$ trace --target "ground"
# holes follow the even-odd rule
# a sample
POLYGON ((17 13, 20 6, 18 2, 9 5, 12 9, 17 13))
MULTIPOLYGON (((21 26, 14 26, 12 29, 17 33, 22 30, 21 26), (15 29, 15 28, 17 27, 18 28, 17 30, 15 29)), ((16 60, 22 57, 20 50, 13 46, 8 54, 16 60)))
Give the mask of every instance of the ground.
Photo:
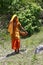
POLYGON ((11 40, 8 33, 7 35, 5 31, 5 33, 2 33, 3 31, 0 32, 0 61, 0 65, 43 65, 43 53, 42 52, 35 55, 34 53, 35 49, 38 45, 43 44, 43 28, 42 26, 40 32, 34 34, 30 37, 24 38, 21 39, 21 46, 20 50, 22 50, 22 51, 26 49, 27 51, 28 52, 23 51, 25 52, 21 52, 24 54, 19 54, 21 53, 14 55, 12 55, 6 58, 2 59, 1 58, 7 55, 7 54, 11 54, 14 50, 11 49, 11 40))

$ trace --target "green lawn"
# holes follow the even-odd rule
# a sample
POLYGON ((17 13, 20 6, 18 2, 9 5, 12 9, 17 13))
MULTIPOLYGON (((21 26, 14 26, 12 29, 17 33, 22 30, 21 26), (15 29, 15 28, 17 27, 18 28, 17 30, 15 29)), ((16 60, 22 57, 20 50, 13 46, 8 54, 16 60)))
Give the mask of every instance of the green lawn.
MULTIPOLYGON (((14 55, 2 60, 1 62, 0 60, 0 65, 43 65, 43 53, 40 53, 36 55, 34 55, 34 51, 37 46, 37 45, 42 44, 43 44, 43 27, 41 27, 41 31, 37 33, 36 33, 30 37, 24 38, 21 39, 21 48, 19 49, 25 50, 23 49, 28 49, 28 51, 27 52, 22 54, 18 54, 14 55)), ((7 54, 12 52, 13 50, 11 48, 11 41, 9 35, 5 33, 1 32, 0 33, 0 58, 3 56, 7 55, 7 54)))

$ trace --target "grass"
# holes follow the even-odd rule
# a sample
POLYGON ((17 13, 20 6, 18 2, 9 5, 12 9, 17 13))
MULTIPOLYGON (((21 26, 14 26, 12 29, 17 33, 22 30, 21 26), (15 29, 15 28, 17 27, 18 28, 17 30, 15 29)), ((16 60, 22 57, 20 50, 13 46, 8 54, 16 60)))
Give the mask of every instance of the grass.
MULTIPOLYGON (((22 50, 26 48, 27 49, 28 49, 27 53, 22 54, 18 54, 11 56, 6 59, 2 60, 0 63, 0 65, 4 65, 2 64, 7 65, 43 65, 43 53, 39 54, 41 53, 35 55, 34 52, 34 51, 37 46, 37 45, 42 44, 43 44, 43 25, 41 28, 41 31, 37 33, 36 33, 30 37, 23 39, 25 38, 21 39, 21 48, 22 50)), ((5 33, 3 34, 4 33, 0 33, 1 38, 0 39, 0 57, 1 57, 7 54, 12 52, 13 50, 11 48, 11 41, 9 35, 5 33), (2 38, 3 38, 3 39, 2 40, 2 38), (1 54, 2 54, 2 55, 1 56, 1 54)))

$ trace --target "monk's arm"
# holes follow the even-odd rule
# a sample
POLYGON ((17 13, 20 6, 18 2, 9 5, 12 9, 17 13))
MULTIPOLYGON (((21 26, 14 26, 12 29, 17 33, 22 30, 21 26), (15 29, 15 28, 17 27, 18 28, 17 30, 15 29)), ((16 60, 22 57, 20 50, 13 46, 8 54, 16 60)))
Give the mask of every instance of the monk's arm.
POLYGON ((20 27, 25 33, 26 31, 22 26, 21 24, 20 27))
POLYGON ((28 33, 22 26, 21 24, 20 27, 27 35, 28 33))

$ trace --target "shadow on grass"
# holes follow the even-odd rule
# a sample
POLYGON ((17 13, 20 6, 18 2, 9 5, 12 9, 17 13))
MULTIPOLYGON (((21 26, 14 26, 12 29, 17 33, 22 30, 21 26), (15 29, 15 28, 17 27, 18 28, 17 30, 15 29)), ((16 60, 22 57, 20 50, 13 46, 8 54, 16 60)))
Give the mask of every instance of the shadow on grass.
POLYGON ((21 49, 19 52, 19 53, 12 52, 12 53, 6 55, 6 57, 8 57, 18 54, 20 54, 26 51, 26 49, 21 49))
POLYGON ((11 53, 6 55, 6 57, 9 57, 15 55, 17 54, 14 52, 11 53))

